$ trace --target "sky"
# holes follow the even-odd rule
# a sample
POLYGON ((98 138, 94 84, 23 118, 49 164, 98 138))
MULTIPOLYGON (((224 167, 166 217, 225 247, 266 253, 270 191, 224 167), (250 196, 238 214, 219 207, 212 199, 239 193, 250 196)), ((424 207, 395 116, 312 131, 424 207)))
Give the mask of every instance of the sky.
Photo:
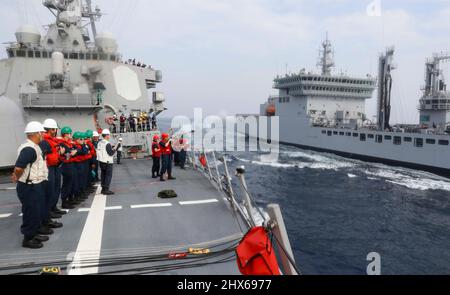
MULTIPOLYGON (((272 88, 274 76, 288 72, 297 72, 302 68, 317 71, 318 50, 327 32, 335 50, 336 73, 344 72, 352 76, 377 75, 378 56, 386 47, 396 46, 393 97, 393 122, 418 123, 418 102, 424 82, 424 61, 435 52, 450 51, 450 0, 222 0, 93 0, 94 5, 98 5, 105 14, 97 25, 99 31, 109 31, 115 35, 124 58, 134 58, 163 71, 164 82, 156 89, 165 93, 168 110, 164 116, 184 115, 192 117, 194 107, 202 107, 206 115, 231 115, 237 113, 258 113, 260 104, 277 91, 272 88), (380 7, 380 14, 367 12, 368 5, 380 7)), ((42 0, 0 0, 0 42, 14 41, 14 32, 20 24, 29 24, 39 27, 44 32, 42 26, 53 20, 52 15, 41 4, 42 0)), ((367 102, 367 112, 370 119, 375 113, 376 100, 375 96, 367 102)), ((6 57, 5 50, 0 50, 0 58, 6 57)), ((449 72, 446 65, 445 74, 449 72)))

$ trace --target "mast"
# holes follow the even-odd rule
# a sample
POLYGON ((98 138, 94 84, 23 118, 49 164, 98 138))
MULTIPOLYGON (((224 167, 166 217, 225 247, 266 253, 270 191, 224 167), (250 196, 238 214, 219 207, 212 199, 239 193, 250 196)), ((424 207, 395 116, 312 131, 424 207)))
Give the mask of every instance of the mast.
POLYGON ((321 67, 322 71, 322 75, 330 76, 332 68, 335 66, 334 59, 334 54, 331 42, 328 38, 328 31, 326 34, 326 40, 322 43, 322 47, 320 51, 319 61, 318 66, 321 67))
POLYGON ((90 19, 90 22, 93 35, 94 39, 96 38, 97 33, 96 26, 95 21, 96 23, 96 18, 101 16, 100 11, 97 7, 95 14, 92 10, 92 1, 90 0, 86 0, 87 8, 87 12, 90 19))
POLYGON ((378 95, 377 117, 378 129, 382 131, 390 129, 391 103, 391 93, 393 80, 392 79, 391 71, 395 69, 393 62, 393 57, 395 49, 393 47, 387 49, 385 54, 381 55, 379 60, 378 95))

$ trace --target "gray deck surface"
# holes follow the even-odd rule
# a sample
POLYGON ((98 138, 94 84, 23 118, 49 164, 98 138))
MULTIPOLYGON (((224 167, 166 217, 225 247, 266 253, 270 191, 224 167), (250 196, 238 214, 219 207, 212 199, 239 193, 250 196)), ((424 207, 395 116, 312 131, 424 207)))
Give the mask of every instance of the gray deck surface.
MULTIPOLYGON (((113 196, 91 196, 88 201, 71 211, 60 221, 64 223, 64 228, 56 230, 42 250, 28 250, 21 247, 22 236, 20 232, 21 218, 21 207, 12 184, 0 184, 0 274, 15 273, 22 271, 37 271, 40 267, 23 269, 2 270, 5 266, 22 264, 43 263, 47 266, 52 266, 50 262, 65 261, 69 264, 72 260, 67 258, 70 253, 93 251, 98 247, 102 259, 113 257, 161 255, 165 257, 168 253, 185 251, 190 247, 212 247, 213 251, 235 245, 242 233, 237 221, 223 196, 200 172, 189 169, 184 171, 174 167, 174 175, 178 180, 162 183, 158 180, 151 179, 151 162, 147 160, 125 160, 121 166, 115 165, 112 189, 117 194, 113 196), (157 193, 165 189, 174 189, 177 193, 179 198, 162 200, 157 198, 157 193), (146 207, 147 205, 156 206, 164 203, 168 207, 146 207), (181 204, 187 201, 194 201, 194 204, 181 204), (133 208, 143 204, 144 208, 133 208), (79 208, 87 210, 80 213, 79 208)), ((202 274, 206 275, 239 274, 235 260, 224 263, 216 263, 195 267, 190 265, 180 269, 159 269, 153 267, 177 263, 193 263, 192 259, 180 261, 169 260, 148 262, 144 264, 104 266, 98 268, 93 273, 101 273, 150 266, 147 273, 166 274, 202 274)), ((233 251, 213 257, 198 256, 199 262, 213 262, 234 256, 233 251)))

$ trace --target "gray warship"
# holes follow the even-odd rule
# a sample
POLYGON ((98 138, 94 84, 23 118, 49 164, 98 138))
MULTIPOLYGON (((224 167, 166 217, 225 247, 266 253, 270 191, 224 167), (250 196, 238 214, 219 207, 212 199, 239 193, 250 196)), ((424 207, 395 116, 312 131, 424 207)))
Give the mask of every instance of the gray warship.
POLYGON ((393 126, 390 122, 391 112, 391 90, 394 83, 392 73, 395 69, 394 60, 394 48, 387 49, 385 54, 380 55, 378 79, 370 75, 361 78, 351 77, 345 74, 337 74, 332 71, 335 66, 333 48, 328 36, 322 45, 318 66, 321 68, 321 73, 308 72, 304 69, 296 73, 275 77, 273 87, 279 91, 279 95, 271 96, 260 108, 260 116, 278 116, 280 127, 280 142, 306 149, 337 154, 341 156, 374 162, 423 170, 450 177, 450 162, 444 160, 450 158, 450 96, 442 70, 442 63, 450 59, 450 54, 440 53, 427 60, 425 68, 425 84, 418 108, 420 115, 420 124, 397 124, 393 126), (376 89, 378 90, 377 99, 377 118, 375 122, 366 117, 366 100, 371 98, 376 89))
MULTIPOLYGON (((226 155, 221 155, 213 151, 190 151, 188 170, 175 169, 176 182, 151 181, 149 156, 151 137, 161 131, 141 128, 133 132, 114 132, 113 138, 122 137, 126 160, 114 169, 113 188, 116 192, 115 197, 100 195, 100 189, 77 209, 70 210, 63 220, 64 228, 55 232, 42 250, 27 250, 20 247, 21 206, 17 198, 14 185, 3 176, 0 186, 0 274, 36 274, 41 270, 69 274, 199 274, 219 275, 240 274, 235 249, 249 228, 262 224, 271 229, 278 243, 276 248, 282 274, 298 274, 279 206, 270 204, 266 209, 257 207, 245 183, 245 168, 238 168, 234 174, 228 171, 226 155), (174 199, 158 199, 158 192, 170 189, 179 195, 174 199), (204 154, 207 163, 198 161, 200 153, 204 154), (242 193, 232 189, 238 184, 242 186, 242 193)), ((113 35, 109 33, 97 33, 95 22, 103 15, 99 8, 93 9, 90 0, 44 0, 43 4, 55 17, 55 22, 49 25, 44 37, 32 26, 22 26, 16 32, 16 41, 8 43, 6 59, 0 60, 0 131, 3 135, 0 141, 0 168, 7 169, 14 165, 19 145, 25 140, 23 130, 27 122, 53 118, 61 125, 71 126, 75 130, 100 129, 111 128, 112 120, 123 114, 139 114, 153 112, 159 116, 165 109, 163 92, 150 92, 162 81, 162 72, 151 67, 123 60, 113 35)))

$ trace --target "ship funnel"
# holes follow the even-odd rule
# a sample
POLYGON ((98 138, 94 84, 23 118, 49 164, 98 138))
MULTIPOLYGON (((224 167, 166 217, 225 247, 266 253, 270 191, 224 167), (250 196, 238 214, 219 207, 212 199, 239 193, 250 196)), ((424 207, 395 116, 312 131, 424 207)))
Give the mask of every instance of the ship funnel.
POLYGON ((39 45, 41 40, 41 35, 39 31, 34 27, 30 25, 23 25, 17 29, 15 34, 18 43, 23 44, 35 45, 39 45))

